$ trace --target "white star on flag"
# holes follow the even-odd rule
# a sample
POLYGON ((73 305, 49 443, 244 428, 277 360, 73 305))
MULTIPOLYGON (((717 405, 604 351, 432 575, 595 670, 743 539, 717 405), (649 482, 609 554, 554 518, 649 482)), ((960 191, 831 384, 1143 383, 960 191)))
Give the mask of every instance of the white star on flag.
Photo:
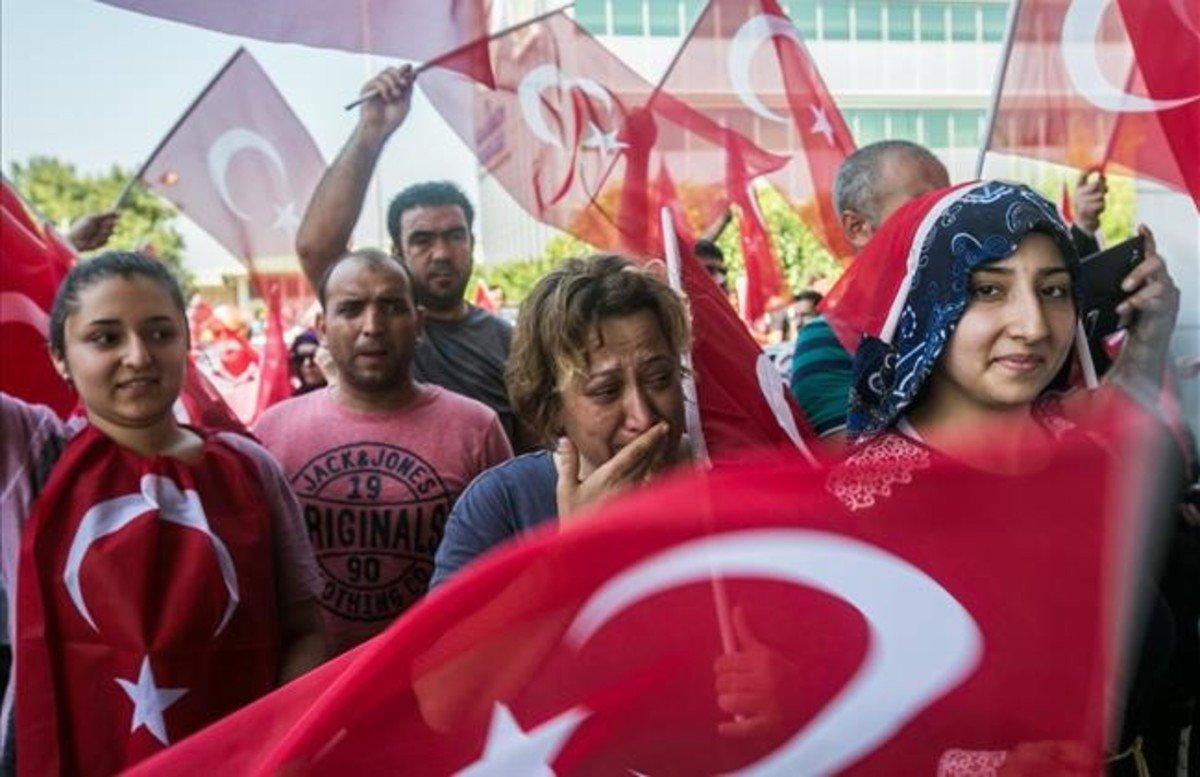
POLYGON ((605 156, 614 153, 618 150, 627 148, 628 144, 616 139, 618 131, 614 130, 607 133, 603 132, 593 123, 589 122, 588 127, 589 134, 582 143, 582 149, 597 149, 605 156))
POLYGON ((834 146, 834 131, 825 113, 824 108, 820 108, 813 104, 809 104, 809 108, 813 115, 813 123, 809 130, 811 134, 820 134, 825 137, 830 146, 834 146))
POLYGON ((275 220, 272 225, 273 228, 282 230, 290 234, 295 233, 300 223, 300 216, 296 213, 295 202, 289 202, 281 206, 275 206, 276 215, 275 220))
POLYGON ((554 773, 549 765, 558 754, 574 731, 591 713, 581 708, 573 708, 527 732, 522 730, 510 711, 503 703, 495 702, 484 752, 481 758, 458 773, 458 777, 506 777, 510 775, 537 775, 541 777, 552 777, 554 773))
POLYGON ((185 688, 157 688, 148 655, 143 658, 136 684, 121 678, 114 678, 116 682, 134 703, 130 733, 143 726, 165 746, 170 744, 162 713, 189 691, 185 688))

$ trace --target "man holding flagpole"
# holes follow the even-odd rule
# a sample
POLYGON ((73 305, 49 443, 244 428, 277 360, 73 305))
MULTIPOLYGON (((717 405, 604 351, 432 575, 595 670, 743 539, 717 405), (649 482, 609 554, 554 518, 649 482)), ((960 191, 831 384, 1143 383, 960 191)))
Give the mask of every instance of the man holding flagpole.
MULTIPOLYGON (((418 304, 424 309, 425 323, 414 359, 415 377, 483 402, 497 412, 517 452, 530 448, 508 401, 503 372, 511 338, 511 327, 502 320, 468 303, 463 296, 473 265, 473 209, 462 191, 449 182, 425 182, 408 187, 394 198, 388 210, 388 228, 392 238, 392 253, 409 268, 418 304)), ((322 178, 306 210, 297 234, 297 253, 309 281, 317 288, 324 273, 346 250, 379 156, 391 135, 404 123, 410 108, 415 72, 408 64, 401 68, 388 68, 366 84, 361 93, 376 95, 361 104, 359 121, 350 138, 322 178)))

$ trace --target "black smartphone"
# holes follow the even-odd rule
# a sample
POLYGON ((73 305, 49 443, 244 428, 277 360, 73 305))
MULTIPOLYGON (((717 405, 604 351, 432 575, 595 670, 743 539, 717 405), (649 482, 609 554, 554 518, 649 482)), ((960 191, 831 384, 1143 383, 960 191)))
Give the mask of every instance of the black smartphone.
POLYGON ((1145 241, 1143 236, 1139 235, 1112 247, 1083 258, 1080 263, 1080 283, 1082 296, 1080 316, 1098 372, 1102 372, 1110 363, 1103 346, 1103 340, 1118 330, 1120 326, 1116 308, 1128 295, 1120 286, 1129 273, 1143 260, 1145 252, 1145 241))

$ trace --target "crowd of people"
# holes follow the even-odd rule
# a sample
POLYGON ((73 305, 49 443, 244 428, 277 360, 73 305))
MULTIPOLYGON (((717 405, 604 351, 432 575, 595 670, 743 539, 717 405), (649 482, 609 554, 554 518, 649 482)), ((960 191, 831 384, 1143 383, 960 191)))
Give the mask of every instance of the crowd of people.
MULTIPOLYGON (((475 242, 472 204, 452 183, 417 183, 396 194, 387 212, 391 252, 348 245, 377 159, 408 113, 414 72, 387 69, 363 87, 379 96, 363 103, 357 126, 315 191, 297 234, 297 253, 322 309, 315 333, 296 336, 289 349, 297 396, 268 408, 246 436, 184 426, 175 415, 189 349, 188 313, 178 285, 159 263, 134 253, 108 252, 78 264, 63 283, 51 314, 49 348, 58 372, 77 391, 84 413, 64 422, 46 409, 0 394, 3 568, 9 631, 18 659, 4 698, 4 758, 10 770, 31 737, 48 735, 32 701, 23 697, 26 650, 60 652, 83 640, 95 653, 130 651, 109 629, 80 630, 72 599, 47 601, 40 630, 23 628, 16 586, 61 587, 58 570, 29 568, 39 556, 22 532, 110 495, 116 483, 165 510, 172 482, 189 484, 242 583, 220 638, 178 661, 192 662, 189 696, 212 695, 208 717, 169 731, 172 742, 384 630, 427 593, 497 546, 547 523, 568 530, 596 505, 693 459, 684 424, 684 356, 690 348, 687 302, 657 274, 620 255, 573 258, 543 277, 521 305, 515 327, 464 300, 475 242)), ((884 140, 850 155, 838 175, 834 203, 847 238, 865 263, 905 263, 895 245, 924 246, 903 287, 904 322, 887 335, 847 347, 820 311, 820 294, 798 294, 788 318, 790 389, 813 429, 828 443, 831 492, 856 511, 902 493, 885 486, 916 478, 932 457, 957 458, 1012 484, 1043 463, 1028 460, 1030 441, 1072 435, 1072 405, 1090 401, 1090 391, 1059 392, 1082 346, 1077 338, 1079 257, 1096 251, 1104 179, 1083 182, 1075 193, 1077 221, 1066 225, 1053 205, 1025 186, 991 180, 954 186, 938 158, 914 143, 884 140), (984 460, 962 433, 969 428, 991 441, 984 460), (880 466, 894 468, 895 478, 879 488, 880 466)), ((1197 679, 1196 513, 1180 510, 1176 583, 1159 586, 1118 750, 1141 737, 1149 759, 1165 763, 1194 712, 1197 679)), ((1159 401, 1180 294, 1145 227, 1146 257, 1124 280, 1125 344, 1104 384, 1152 408, 1159 401)), ((210 626, 212 598, 196 593, 201 604, 174 615, 185 622, 155 637, 157 645, 210 626)), ((720 250, 708 239, 691 247, 717 284, 727 282, 720 250)), ((122 722, 103 764, 119 768, 142 754, 121 752, 128 725, 122 722)), ((76 709, 88 709, 89 684, 64 688, 76 709)), ((736 708, 728 712, 752 719, 756 710, 736 708)), ((112 611, 96 601, 98 621, 112 611)))

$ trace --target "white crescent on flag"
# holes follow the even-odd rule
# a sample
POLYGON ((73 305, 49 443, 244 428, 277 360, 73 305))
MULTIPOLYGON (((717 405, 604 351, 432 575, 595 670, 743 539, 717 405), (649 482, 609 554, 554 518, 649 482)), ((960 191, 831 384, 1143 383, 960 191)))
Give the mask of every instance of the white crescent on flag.
MULTIPOLYGON (((234 154, 244 149, 256 150, 266 157, 278 171, 280 182, 286 184, 288 179, 286 169, 280 154, 273 144, 261 135, 244 127, 235 127, 221 134, 210 146, 207 156, 209 174, 218 193, 225 205, 236 215, 244 221, 250 221, 251 217, 234 203, 229 192, 227 177, 229 163, 234 154)), ((283 207, 294 206, 290 202, 283 207)))
POLYGON ((772 14, 761 14, 751 18, 741 25, 731 40, 726 62, 729 81, 739 98, 747 108, 763 118, 780 123, 788 123, 789 119, 770 110, 755 93, 750 78, 750 66, 754 55, 763 42, 776 36, 790 38, 798 45, 802 45, 802 37, 789 20, 772 14))
POLYGON ((833 774, 884 743, 915 715, 966 679, 982 657, 983 635, 969 612, 946 590, 919 568, 880 548, 848 537, 819 531, 796 529, 761 529, 726 533, 694 540, 644 560, 605 583, 581 607, 563 639, 570 645, 581 648, 603 625, 631 605, 674 587, 707 582, 717 577, 777 580, 814 588, 846 601, 862 614, 868 625, 871 643, 861 667, 826 707, 775 751, 747 768, 743 775, 833 774))
MULTIPOLYGON (((561 140, 547 125, 541 109, 541 94, 547 87, 558 86, 567 90, 576 88, 599 101, 610 116, 613 108, 611 95, 602 85, 590 78, 565 76, 556 66, 546 63, 531 69, 521 80, 518 85, 518 100, 524 120, 534 135, 544 142, 561 150, 565 149, 561 140)), ((597 127, 595 132, 601 132, 597 127)))
MULTIPOLYGON (((1096 43, 1105 11, 1112 0, 1073 0, 1066 12, 1062 23, 1061 50, 1065 68, 1074 87, 1087 101, 1104 110, 1119 113, 1145 113, 1172 109, 1200 99, 1200 94, 1173 99, 1159 100, 1128 93, 1110 82, 1099 66, 1096 43)), ((1191 27, 1189 18, 1184 25, 1191 27)))
POLYGON ((0 323, 19 323, 27 325, 35 329, 43 336, 48 334, 49 315, 28 296, 19 292, 0 292, 0 323))
POLYGON ((93 506, 83 516, 70 546, 63 573, 63 580, 72 601, 83 618, 97 631, 97 626, 86 604, 80 582, 80 570, 88 551, 96 541, 124 529, 137 518, 151 510, 157 509, 162 520, 201 532, 210 539, 228 595, 228 602, 224 613, 214 632, 217 636, 228 623, 239 602, 239 590, 233 561, 225 544, 211 529, 197 493, 193 490, 181 491, 172 479, 147 473, 140 480, 140 492, 110 499, 93 506))

